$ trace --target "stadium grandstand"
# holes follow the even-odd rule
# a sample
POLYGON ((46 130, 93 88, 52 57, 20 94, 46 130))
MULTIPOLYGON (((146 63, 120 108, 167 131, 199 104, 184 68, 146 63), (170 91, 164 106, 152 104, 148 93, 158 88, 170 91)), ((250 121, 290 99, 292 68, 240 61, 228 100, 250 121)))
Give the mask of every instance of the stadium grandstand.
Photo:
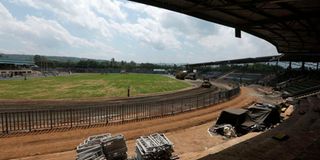
POLYGON ((15 60, 0 58, 0 77, 3 78, 18 76, 20 76, 29 75, 33 73, 32 69, 31 68, 35 65, 33 61, 23 61, 15 60))
MULTIPOLYGON (((177 149, 185 149, 181 159, 222 160, 263 159, 282 160, 319 159, 320 155, 320 75, 319 67, 320 57, 320 0, 200 0, 129 0, 136 2, 174 11, 215 23, 235 28, 235 37, 240 38, 243 31, 268 41, 276 47, 280 55, 264 56, 262 49, 260 57, 255 57, 189 64, 185 66, 186 70, 199 73, 206 83, 215 83, 216 87, 200 87, 175 93, 136 97, 106 101, 61 101, 59 109, 54 101, 49 101, 52 106, 47 105, 48 101, 36 101, 28 102, 29 106, 12 106, 17 107, 19 111, 14 111, 3 108, 5 112, 1 113, 1 128, 4 137, 0 148, 4 153, 4 159, 22 158, 39 159, 75 159, 75 144, 79 144, 77 148, 77 159, 106 159, 118 159, 116 158, 105 158, 109 155, 125 157, 120 159, 127 159, 127 154, 132 152, 135 144, 136 159, 150 160, 155 159, 179 159, 173 152, 173 141, 177 149), (229 137, 214 137, 208 128, 209 122, 216 118, 224 109, 229 110, 225 119, 241 127, 246 122, 248 131, 259 130, 259 133, 250 136, 243 134, 236 135, 235 126, 223 127, 221 131, 229 133, 229 137), (271 112, 278 114, 277 121, 271 128, 254 121, 264 121, 272 119, 271 112), (263 104, 255 101, 262 97, 273 102, 281 101, 277 104, 263 104), (109 134, 90 136, 94 133, 107 132, 114 133, 123 132, 114 138, 109 134), (112 144, 120 144, 116 148, 118 152, 109 152, 112 144), (262 72, 258 69, 259 65, 269 66, 268 70, 262 72), (169 132, 167 137, 163 134, 156 133, 149 136, 150 132, 169 132), (24 135, 15 139, 11 133, 24 135), (91 136, 79 145, 80 139, 91 136), (201 148, 201 152, 193 152, 196 147, 201 148), (128 149, 125 143, 125 135, 128 140, 128 149), (222 141, 231 137, 235 138, 224 142, 222 141), (46 131, 53 131, 58 130, 57 134, 46 131), (110 143, 112 139, 120 143, 110 143), (36 134, 26 135, 29 131, 36 134), (87 146, 94 142, 94 147, 87 146), (77 128, 72 131, 68 128, 77 128), (246 87, 250 84, 252 88, 246 87), (7 147, 11 145, 14 149, 7 147), (202 144, 207 146, 198 146, 202 144)), ((13 70, 23 71, 35 65, 31 62, 17 62, 5 60, 0 61, 0 70, 13 70)), ((187 80, 191 83, 200 81, 187 80)), ((129 97, 130 85, 127 90, 129 97)), ((161 72, 165 70, 153 70, 161 72)))
MULTIPOLYGON (((287 121, 271 131, 262 134, 248 141, 239 144, 215 154, 212 152, 206 152, 201 159, 319 159, 320 155, 319 150, 320 143, 319 110, 319 78, 320 32, 320 2, 316 0, 307 0, 303 1, 297 0, 208 0, 199 1, 187 0, 168 1, 158 0, 131 0, 137 2, 171 10, 216 23, 235 28, 235 36, 241 39, 241 30, 261 38, 269 42, 275 46, 280 55, 268 57, 262 57, 191 64, 187 67, 200 67, 218 65, 245 64, 256 63, 284 62, 288 64, 287 68, 284 72, 278 73, 268 80, 277 89, 283 92, 284 97, 292 97, 300 101, 293 116, 287 121), (271 137, 286 137, 278 141, 271 137), (293 68, 292 64, 298 62, 300 66, 293 68), (311 67, 306 67, 306 63, 312 63, 311 67)), ((225 77, 239 77, 239 74, 232 73, 225 77)))

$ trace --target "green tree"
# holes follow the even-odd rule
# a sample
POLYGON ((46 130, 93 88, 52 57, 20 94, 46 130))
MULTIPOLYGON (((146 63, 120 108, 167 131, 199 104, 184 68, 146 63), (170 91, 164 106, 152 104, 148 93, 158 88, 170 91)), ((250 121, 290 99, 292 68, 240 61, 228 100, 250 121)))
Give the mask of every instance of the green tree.
POLYGON ((33 59, 35 64, 38 66, 42 65, 41 64, 41 56, 39 55, 35 55, 33 59))

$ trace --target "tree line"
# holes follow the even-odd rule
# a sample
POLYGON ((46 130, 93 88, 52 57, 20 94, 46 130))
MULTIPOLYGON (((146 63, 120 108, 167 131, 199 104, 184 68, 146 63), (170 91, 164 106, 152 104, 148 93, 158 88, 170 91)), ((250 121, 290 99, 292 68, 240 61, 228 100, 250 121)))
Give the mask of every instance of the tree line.
POLYGON ((165 64, 141 63, 137 63, 133 61, 128 62, 126 61, 117 61, 113 58, 109 60, 100 60, 86 59, 82 59, 78 61, 66 61, 66 62, 48 59, 46 56, 35 55, 34 58, 34 63, 41 69, 57 69, 59 68, 72 70, 73 69, 97 69, 101 70, 106 69, 126 70, 127 71, 142 70, 146 70, 150 71, 154 69, 176 70, 182 69, 180 68, 182 67, 175 64, 171 65, 165 64))

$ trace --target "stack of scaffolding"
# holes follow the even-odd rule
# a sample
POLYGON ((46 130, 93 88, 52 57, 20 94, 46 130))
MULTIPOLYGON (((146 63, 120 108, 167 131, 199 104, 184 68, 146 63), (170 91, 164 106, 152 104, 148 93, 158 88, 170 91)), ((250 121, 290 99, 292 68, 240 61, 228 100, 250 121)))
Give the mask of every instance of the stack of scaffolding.
POLYGON ((163 134, 156 133, 149 136, 143 136, 136 140, 136 148, 137 160, 165 160, 172 159, 173 155, 171 154, 174 152, 173 147, 173 143, 163 134))
POLYGON ((124 137, 123 135, 117 135, 112 137, 110 133, 106 133, 108 134, 103 134, 99 135, 91 136, 88 138, 82 143, 77 147, 77 160, 115 160, 113 159, 122 160, 127 159, 127 148, 124 137))

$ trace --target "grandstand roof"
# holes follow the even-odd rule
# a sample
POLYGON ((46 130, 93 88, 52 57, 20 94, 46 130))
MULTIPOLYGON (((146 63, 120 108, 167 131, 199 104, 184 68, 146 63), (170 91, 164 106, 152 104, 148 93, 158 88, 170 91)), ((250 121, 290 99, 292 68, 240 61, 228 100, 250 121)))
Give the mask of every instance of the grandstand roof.
POLYGON ((195 67, 200 66, 219 65, 228 64, 241 64, 250 63, 269 62, 277 62, 275 61, 284 62, 290 62, 288 61, 295 62, 320 62, 320 55, 307 56, 299 54, 298 56, 298 54, 294 56, 286 55, 279 55, 260 57, 251 58, 247 58, 228 60, 218 61, 201 63, 189 64, 187 66, 195 67))
POLYGON ((278 52, 293 55, 298 54, 302 54, 306 55, 311 54, 320 54, 320 1, 318 0, 200 0, 130 0, 137 2, 159 7, 182 13, 202 19, 224 25, 236 28, 249 33, 266 40, 276 46, 278 52))

